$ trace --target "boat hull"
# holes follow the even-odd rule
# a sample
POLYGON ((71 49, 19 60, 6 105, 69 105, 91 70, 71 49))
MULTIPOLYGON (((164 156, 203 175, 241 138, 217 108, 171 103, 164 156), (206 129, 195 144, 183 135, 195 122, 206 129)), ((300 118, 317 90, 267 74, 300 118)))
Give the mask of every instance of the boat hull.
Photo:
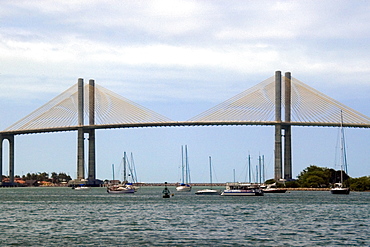
POLYGON ((221 192, 217 190, 207 189, 203 189, 205 190, 200 190, 196 192, 195 193, 195 194, 200 195, 220 195, 221 193, 221 192))
POLYGON ((177 188, 176 186, 176 191, 181 192, 190 192, 191 191, 191 187, 189 186, 178 186, 177 188))
POLYGON ((133 193, 135 192, 135 188, 133 186, 124 184, 120 184, 118 185, 114 185, 107 188, 107 192, 111 194, 122 194, 133 193))
POLYGON ((288 190, 284 189, 270 189, 272 190, 267 189, 265 190, 261 190, 265 193, 284 193, 288 190))
POLYGON ((107 190, 108 193, 113 194, 122 194, 133 193, 136 191, 133 189, 129 189, 125 190, 107 190))
POLYGON ((337 189, 339 188, 333 188, 335 189, 331 189, 331 193, 334 194, 348 194, 350 193, 350 189, 348 188, 341 188, 337 189))
POLYGON ((223 196, 262 196, 264 195, 263 191, 255 190, 225 190, 220 194, 223 196))
POLYGON ((77 186, 79 187, 75 187, 71 189, 78 190, 89 190, 90 188, 91 187, 81 186, 77 186))

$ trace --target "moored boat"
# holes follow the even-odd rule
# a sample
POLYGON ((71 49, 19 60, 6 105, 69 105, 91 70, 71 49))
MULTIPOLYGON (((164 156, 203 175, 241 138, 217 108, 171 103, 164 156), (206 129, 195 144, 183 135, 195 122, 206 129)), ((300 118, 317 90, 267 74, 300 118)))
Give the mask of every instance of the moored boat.
POLYGON ((72 186, 72 189, 77 190, 89 190, 90 188, 90 187, 83 185, 79 185, 75 186, 72 186))
POLYGON ((181 165, 182 171, 182 179, 181 177, 182 182, 176 187, 176 191, 181 192, 190 192, 192 187, 191 188, 190 181, 190 171, 189 166, 187 149, 187 145, 181 147, 182 155, 182 167, 181 165))
POLYGON ((333 188, 331 189, 331 193, 334 194, 348 194, 350 193, 350 189, 345 187, 343 187, 342 183, 335 183, 333 188))
POLYGON ((260 185, 255 184, 245 183, 227 183, 226 185, 226 189, 220 194, 223 196, 262 196, 265 194, 264 193, 259 186, 260 185))
POLYGON ((107 188, 107 192, 113 194, 117 194, 134 193, 135 191, 135 190, 133 186, 129 184, 120 184, 116 185, 112 185, 108 187, 107 188))
POLYGON ((211 156, 209 156, 209 160, 210 176, 210 189, 207 189, 199 190, 194 194, 201 195, 218 195, 222 193, 218 190, 214 189, 212 189, 212 169, 211 156))
POLYGON ((346 151, 345 138, 343 124, 343 114, 341 110, 341 121, 340 130, 341 136, 340 141, 341 157, 340 172, 340 182, 338 183, 334 183, 333 189, 332 187, 331 190, 330 190, 332 194, 349 194, 350 192, 350 188, 344 187, 343 182, 344 181, 343 176, 344 168, 347 173, 347 162, 346 151))
MULTIPOLYGON (((127 161, 126 152, 124 152, 123 161, 123 169, 124 175, 123 182, 118 184, 112 184, 107 187, 107 192, 111 194, 119 194, 134 193, 135 191, 135 186, 127 181, 127 175, 126 171, 127 161)), ((114 180, 114 165, 112 165, 113 175, 113 182, 114 180)))
POLYGON ((180 185, 176 187, 176 191, 181 192, 190 192, 191 190, 191 186, 192 185, 188 184, 181 183, 180 185))
POLYGON ((271 184, 267 185, 267 187, 261 190, 265 193, 284 193, 288 190, 287 189, 279 188, 277 188, 276 183, 271 184))
POLYGON ((200 195, 219 195, 222 193, 218 190, 214 189, 202 189, 204 190, 199 190, 196 192, 195 193, 195 194, 200 195))

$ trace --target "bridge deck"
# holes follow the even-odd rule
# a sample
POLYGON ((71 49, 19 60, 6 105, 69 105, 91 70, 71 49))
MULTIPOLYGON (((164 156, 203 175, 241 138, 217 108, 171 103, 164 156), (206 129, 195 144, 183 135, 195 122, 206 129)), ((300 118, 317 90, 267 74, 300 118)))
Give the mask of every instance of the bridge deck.
MULTIPOLYGON (((86 130, 97 129, 104 129, 127 128, 132 128, 155 127, 173 127, 196 126, 242 126, 240 125, 249 126, 270 126, 278 124, 285 126, 289 125, 292 126, 334 127, 340 127, 342 123, 332 123, 310 122, 278 122, 274 121, 266 122, 239 121, 221 121, 217 122, 211 121, 207 122, 203 121, 202 122, 190 121, 173 121, 169 122, 147 123, 135 123, 113 124, 93 125, 75 126, 61 127, 38 129, 16 130, 12 130, 0 131, 0 135, 13 135, 32 134, 41 133, 56 132, 75 131, 81 128, 86 130)), ((362 128, 370 128, 370 124, 343 124, 343 127, 362 128)))

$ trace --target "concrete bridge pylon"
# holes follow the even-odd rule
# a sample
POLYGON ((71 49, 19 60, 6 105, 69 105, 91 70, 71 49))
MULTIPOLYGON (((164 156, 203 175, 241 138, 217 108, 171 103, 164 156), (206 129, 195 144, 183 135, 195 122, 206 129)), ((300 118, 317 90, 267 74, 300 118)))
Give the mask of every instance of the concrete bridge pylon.
POLYGON ((285 102, 285 124, 283 125, 284 131, 284 170, 283 175, 284 173, 283 179, 287 180, 291 180, 292 178, 292 143, 291 138, 292 138, 290 121, 291 123, 291 73, 286 71, 285 76, 285 98, 284 96, 285 102))
POLYGON ((282 91, 281 86, 281 71, 276 71, 275 74, 275 122, 276 120, 275 129, 275 148, 274 153, 275 151, 274 172, 274 177, 275 181, 279 181, 282 177, 282 140, 281 109, 282 105, 281 98, 282 91))
POLYGON ((2 135, 4 134, 0 134, 0 185, 3 185, 2 181, 3 167, 3 144, 4 140, 8 140, 9 144, 9 181, 8 185, 11 186, 15 185, 14 184, 14 175, 15 155, 15 140, 14 135, 8 134, 2 135))
POLYGON ((292 160, 291 123, 291 72, 285 72, 284 83, 284 91, 282 85, 282 80, 281 71, 275 71, 275 122, 276 120, 275 129, 275 146, 274 177, 275 181, 288 180, 292 180, 292 160), (284 121, 282 121, 282 100, 284 97, 284 121))
MULTIPOLYGON (((91 128, 88 129, 84 128, 84 108, 85 110, 84 101, 85 103, 84 95, 86 95, 84 92, 84 82, 81 77, 78 81, 78 125, 77 150, 77 180, 73 182, 82 183, 86 183, 89 185, 96 185, 99 183, 96 179, 96 158, 95 151, 96 153, 95 142, 95 129, 91 128), (87 181, 85 181, 85 142, 85 134, 89 135, 88 136, 88 168, 87 181)), ((89 113, 89 127, 95 125, 95 81, 90 78, 89 83, 88 91, 89 113)))

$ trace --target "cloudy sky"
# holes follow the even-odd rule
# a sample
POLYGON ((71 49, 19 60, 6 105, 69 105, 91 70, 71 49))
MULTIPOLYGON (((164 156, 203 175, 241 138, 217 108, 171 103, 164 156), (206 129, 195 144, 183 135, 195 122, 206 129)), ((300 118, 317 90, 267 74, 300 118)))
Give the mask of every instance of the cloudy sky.
MULTIPOLYGON (((62 1, 2 1, 0 11, 0 129, 4 129, 47 102, 77 82, 77 78, 95 79, 98 84, 173 120, 186 120, 274 75, 275 70, 292 71, 292 76, 365 115, 370 116, 369 102, 370 86, 370 3, 366 1, 314 1, 96 1, 92 0, 62 1)), ((179 166, 181 162, 181 145, 188 145, 192 182, 208 181, 208 156, 213 156, 214 178, 219 182, 233 181, 233 168, 239 181, 245 180, 246 156, 251 153, 254 166, 260 154, 265 156, 267 179, 273 176, 274 127, 200 127, 97 130, 97 176, 102 179, 112 178, 111 165, 119 166, 123 151, 133 152, 139 179, 144 182, 179 181, 179 166)), ((29 172, 66 172, 76 178, 76 132, 16 136, 16 164, 15 173, 20 175, 29 172)), ((313 165, 335 168, 338 130, 334 128, 293 127, 293 172, 296 177, 306 166, 313 165)), ((349 174, 354 177, 370 175, 370 131, 365 129, 348 129, 347 134, 349 174)), ((4 175, 8 172, 7 164, 3 164, 4 175)))

